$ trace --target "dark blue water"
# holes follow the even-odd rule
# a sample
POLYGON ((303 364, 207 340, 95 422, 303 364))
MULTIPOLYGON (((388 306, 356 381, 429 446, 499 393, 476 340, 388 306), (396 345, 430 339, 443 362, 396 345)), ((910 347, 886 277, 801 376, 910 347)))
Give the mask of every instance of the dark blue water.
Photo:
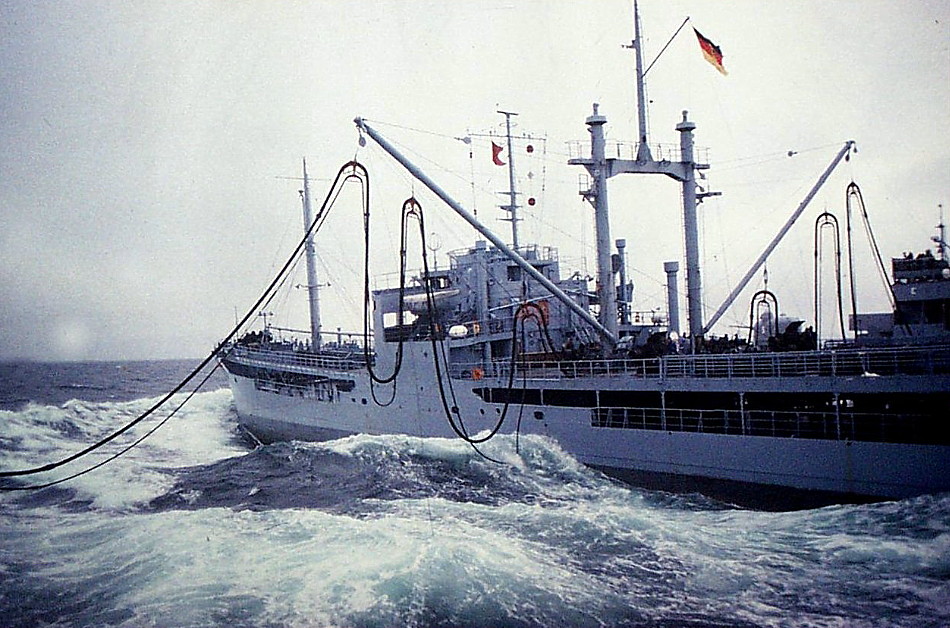
MULTIPOLYGON (((741 510, 697 496, 676 496, 639 490, 612 481, 579 464, 550 441, 538 438, 494 439, 485 449, 504 464, 488 462, 455 440, 359 436, 322 444, 280 443, 253 450, 237 433, 231 395, 219 376, 152 437, 116 461, 80 478, 42 491, 0 494, 0 625, 5 626, 639 626, 811 626, 950 626, 950 496, 931 496, 896 502, 780 513, 741 510)), ((72 452, 135 417, 195 365, 191 362, 0 365, 0 469, 15 469, 45 463, 72 452)), ((88 461, 29 481, 52 480, 115 451, 111 445, 88 461)))
MULTIPOLYGON (((18 410, 31 403, 58 406, 72 400, 95 401, 127 401, 164 395, 200 365, 201 360, 165 360, 161 361, 44 363, 36 362, 0 362, 0 410, 18 410)), ((225 376, 219 368, 203 389, 210 390, 228 387, 225 376)))

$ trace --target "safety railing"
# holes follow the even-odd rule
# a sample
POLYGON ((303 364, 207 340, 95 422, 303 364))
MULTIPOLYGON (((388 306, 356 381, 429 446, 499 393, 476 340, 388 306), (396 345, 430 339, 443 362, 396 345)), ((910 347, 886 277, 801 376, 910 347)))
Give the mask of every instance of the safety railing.
POLYGON ((907 443, 950 443, 950 434, 929 415, 915 414, 892 415, 876 413, 842 412, 838 415, 833 411, 799 411, 692 409, 661 408, 598 407, 591 410, 591 423, 594 427, 735 435, 874 442, 907 443))
POLYGON ((339 371, 350 371, 365 367, 365 359, 361 351, 314 353, 297 351, 287 348, 270 348, 265 345, 258 347, 235 344, 225 349, 224 354, 228 359, 252 366, 294 368, 303 370, 316 369, 323 369, 339 371))
MULTIPOLYGON (((605 158, 609 159, 632 160, 637 160, 639 153, 639 143, 635 142, 613 141, 607 141, 605 145, 605 158)), ((651 155, 655 161, 681 162, 681 148, 679 144, 658 143, 650 145, 651 155)), ((570 160, 583 159, 589 159, 591 155, 591 142, 583 140, 573 140, 567 142, 568 155, 570 160)), ((694 163, 709 163, 709 149, 705 147, 694 147, 694 163)))
MULTIPOLYGON (((545 360, 515 361, 516 376, 531 378, 629 377, 661 379, 676 378, 772 378, 810 376, 824 376, 828 377, 950 374, 950 345, 914 347, 847 349, 829 351, 678 355, 670 355, 657 358, 585 360, 545 360)), ((489 363, 454 363, 450 371, 453 377, 467 379, 477 376, 484 377, 507 377, 511 367, 511 360, 500 360, 489 363)))

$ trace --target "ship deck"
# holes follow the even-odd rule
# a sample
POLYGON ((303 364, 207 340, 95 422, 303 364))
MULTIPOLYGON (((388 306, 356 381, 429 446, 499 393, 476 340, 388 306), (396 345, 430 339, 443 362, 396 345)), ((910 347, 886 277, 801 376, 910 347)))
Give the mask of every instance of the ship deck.
MULTIPOLYGON (((656 358, 576 360, 539 360, 517 361, 515 367, 517 374, 541 378, 561 377, 570 378, 622 376, 655 379, 708 378, 775 378, 813 376, 833 377, 911 375, 950 375, 950 345, 929 346, 856 348, 793 352, 756 352, 717 354, 669 355, 656 358)), ((512 365, 510 360, 490 363, 452 364, 452 377, 464 379, 471 377, 474 369, 480 369, 483 377, 506 377, 512 365)))
MULTIPOLYGON (((912 376, 950 375, 950 345, 928 345, 924 346, 851 348, 796 352, 757 352, 716 354, 670 355, 655 358, 562 360, 544 359, 516 360, 514 367, 518 376, 539 379, 581 378, 593 376, 654 379, 711 378, 725 379, 742 378, 776 378, 814 376, 834 377, 907 375, 912 376)), ((225 350, 228 359, 263 368, 279 368, 288 372, 311 373, 318 371, 351 372, 362 368, 365 363, 363 353, 316 353, 269 347, 265 345, 253 347, 235 345, 225 350)), ((496 360, 491 362, 453 363, 448 373, 455 379, 502 378, 509 376, 513 363, 509 360, 496 360)))

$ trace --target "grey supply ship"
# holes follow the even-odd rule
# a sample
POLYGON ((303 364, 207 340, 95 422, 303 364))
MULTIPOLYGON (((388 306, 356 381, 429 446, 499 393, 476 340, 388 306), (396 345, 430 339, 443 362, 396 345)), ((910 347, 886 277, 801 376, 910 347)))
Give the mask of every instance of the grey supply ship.
MULTIPOLYGON (((799 320, 782 320, 774 294, 762 290, 752 298, 748 338, 710 336, 710 329, 737 298, 836 167, 854 151, 853 141, 844 145, 775 238, 713 316, 704 322, 696 207, 709 193, 697 188, 696 175, 710 166, 697 161, 693 144, 694 125, 683 112, 678 150, 655 159, 647 142, 639 18, 635 18, 640 140, 628 158, 606 156, 605 122, 596 105, 586 121, 591 145, 568 162, 589 172, 589 185, 581 192, 594 208, 597 243, 597 289, 576 274, 563 278, 556 249, 520 243, 513 174, 507 209, 512 228, 510 245, 484 226, 363 119, 356 119, 362 143, 367 135, 481 234, 473 246, 449 254, 449 268, 430 269, 427 263, 412 281, 402 267, 399 286, 370 291, 368 277, 364 285, 366 318, 363 334, 328 334, 321 329, 313 236, 328 204, 314 218, 305 163, 303 200, 311 327, 303 338, 269 325, 221 348, 241 424, 259 440, 321 440, 361 433, 465 438, 477 446, 496 433, 544 434, 580 461, 637 484, 708 493, 742 501, 744 495, 842 499, 898 498, 950 490, 950 270, 942 224, 935 254, 904 255, 891 261, 892 312, 850 315, 851 339, 818 345, 814 332, 799 320), (632 312, 621 239, 615 253, 609 233, 607 181, 620 174, 663 174, 682 185, 688 327, 680 336, 676 262, 667 262, 668 316, 632 312)), ((423 239, 422 211, 412 198, 404 205, 403 236, 418 222, 423 239)), ((340 175, 366 183, 363 167, 352 161, 340 175)), ((816 246, 819 232, 835 219, 826 213, 816 223, 816 246)), ((861 201, 856 185, 847 198, 861 201)))

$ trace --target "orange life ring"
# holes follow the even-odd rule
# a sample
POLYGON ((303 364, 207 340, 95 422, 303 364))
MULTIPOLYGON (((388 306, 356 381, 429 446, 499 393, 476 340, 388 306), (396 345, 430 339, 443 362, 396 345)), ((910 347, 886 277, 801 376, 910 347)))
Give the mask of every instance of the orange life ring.
POLYGON ((480 367, 476 367, 471 370, 472 379, 476 381, 482 380, 484 376, 484 372, 480 367))

